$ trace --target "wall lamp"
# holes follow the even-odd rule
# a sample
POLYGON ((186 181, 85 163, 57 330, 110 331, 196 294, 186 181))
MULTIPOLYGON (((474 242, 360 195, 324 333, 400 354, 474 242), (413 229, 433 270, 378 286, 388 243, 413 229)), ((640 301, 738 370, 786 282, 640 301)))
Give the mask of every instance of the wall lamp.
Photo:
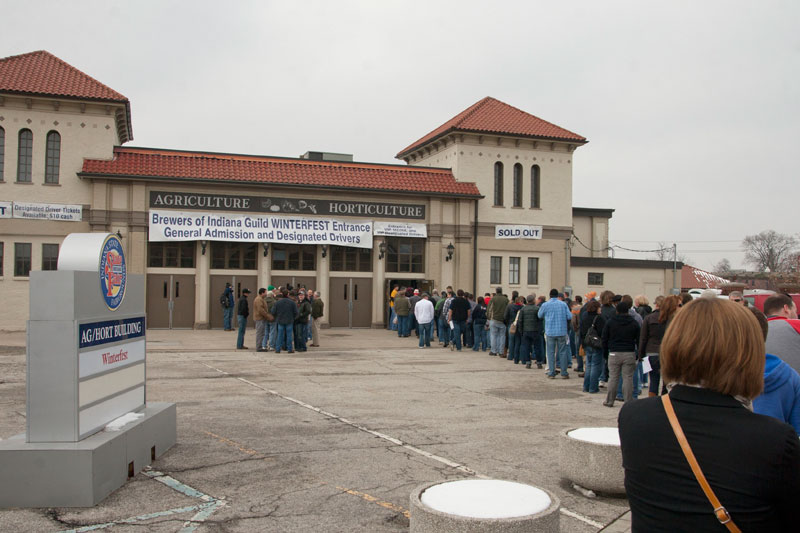
POLYGON ((384 258, 385 254, 386 254, 387 246, 385 241, 382 241, 379 245, 379 255, 378 259, 380 260, 384 258))
POLYGON ((263 256, 266 257, 268 256, 269 248, 269 243, 265 242, 263 244, 262 242, 263 252, 263 256))
POLYGON ((202 240, 200 241, 201 249, 201 255, 205 255, 206 253, 207 248, 208 244, 208 241, 204 240, 202 240))
POLYGON ((118 231, 114 234, 118 237, 119 240, 122 240, 123 237, 120 230, 116 230, 118 231))
POLYGON ((322 254, 321 252, 321 257, 324 258, 327 256, 328 246, 329 245, 324 244, 322 246, 321 244, 321 248, 322 254))
POLYGON ((447 247, 447 256, 445 259, 446 261, 450 261, 452 260, 455 248, 451 242, 447 247))

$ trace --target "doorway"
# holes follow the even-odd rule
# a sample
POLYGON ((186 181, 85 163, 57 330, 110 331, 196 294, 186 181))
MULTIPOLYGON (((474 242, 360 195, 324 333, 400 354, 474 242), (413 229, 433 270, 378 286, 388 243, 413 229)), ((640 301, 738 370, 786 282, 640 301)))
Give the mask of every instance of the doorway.
POLYGON ((194 326, 195 312, 195 275, 160 274, 148 274, 147 279, 147 328, 174 329, 190 329, 194 326))
POLYGON ((257 296, 257 276, 238 276, 212 275, 210 278, 210 296, 209 300, 210 308, 209 313, 211 329, 223 329, 223 311, 220 301, 220 296, 223 292, 225 288, 225 283, 231 283, 234 293, 234 307, 233 326, 235 329, 238 325, 236 311, 236 306, 241 295, 242 289, 246 288, 252 291, 248 297, 250 313, 247 320, 248 327, 254 327, 253 310, 253 305, 254 297, 257 296))
POLYGON ((329 322, 332 327, 360 328, 372 326, 372 278, 330 278, 330 303, 329 322))

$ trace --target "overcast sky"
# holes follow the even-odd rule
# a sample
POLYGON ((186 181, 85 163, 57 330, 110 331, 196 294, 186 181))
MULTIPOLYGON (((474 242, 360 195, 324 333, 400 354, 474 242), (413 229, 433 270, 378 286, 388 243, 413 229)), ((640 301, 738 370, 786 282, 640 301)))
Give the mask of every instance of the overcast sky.
MULTIPOLYGON (((296 157, 308 150, 352 153, 357 161, 397 163, 394 154, 485 96, 491 96, 589 138, 574 156, 574 206, 616 208, 611 226, 611 242, 628 248, 651 249, 660 241, 677 244, 693 265, 708 269, 725 256, 741 267, 740 239, 768 228, 791 234, 798 233, 800 106, 800 1, 543 2, 407 1, 227 1, 48 2, 0 0, 3 23, 1 57, 45 49, 131 99, 134 141, 129 145, 296 157)), ((617 252, 617 257, 648 258, 649 254, 617 252)))

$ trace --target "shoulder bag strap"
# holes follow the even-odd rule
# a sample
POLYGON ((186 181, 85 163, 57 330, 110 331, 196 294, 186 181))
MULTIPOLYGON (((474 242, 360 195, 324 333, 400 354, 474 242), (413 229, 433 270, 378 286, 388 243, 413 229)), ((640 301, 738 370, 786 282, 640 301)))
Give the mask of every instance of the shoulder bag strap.
POLYGON ((713 507, 715 516, 721 524, 725 525, 728 530, 733 533, 741 533, 741 530, 736 526, 728 512, 718 499, 706 479, 693 453, 678 421, 670 399, 668 393, 661 396, 662 402, 673 431, 692 470, 705 495, 713 507))

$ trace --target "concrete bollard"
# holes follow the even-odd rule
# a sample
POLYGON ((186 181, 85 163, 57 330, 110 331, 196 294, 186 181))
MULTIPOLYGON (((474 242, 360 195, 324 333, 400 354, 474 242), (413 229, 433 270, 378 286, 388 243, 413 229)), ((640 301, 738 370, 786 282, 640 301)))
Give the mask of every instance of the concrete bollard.
POLYGON ((558 446, 561 456, 559 463, 563 477, 582 487, 595 491, 611 494, 625 494, 624 475, 618 429, 613 426, 603 428, 586 428, 568 429, 561 432, 558 446))
POLYGON ((499 480, 463 479, 452 481, 427 483, 416 488, 410 496, 410 533, 476 533, 495 532, 499 533, 546 532, 559 531, 560 503, 555 495, 543 489, 520 483, 499 480))

